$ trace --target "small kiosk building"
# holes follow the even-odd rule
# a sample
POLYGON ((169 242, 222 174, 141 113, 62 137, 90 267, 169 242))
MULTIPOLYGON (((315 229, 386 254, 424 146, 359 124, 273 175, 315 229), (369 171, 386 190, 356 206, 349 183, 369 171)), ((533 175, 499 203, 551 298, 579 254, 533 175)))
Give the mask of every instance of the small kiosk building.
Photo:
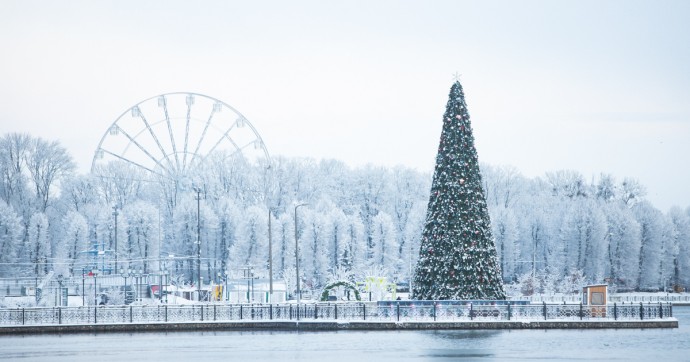
POLYGON ((606 308, 608 296, 607 295, 607 284, 599 284, 597 285, 590 285, 583 287, 583 291, 582 300, 583 305, 588 306, 592 317, 606 317, 606 308))

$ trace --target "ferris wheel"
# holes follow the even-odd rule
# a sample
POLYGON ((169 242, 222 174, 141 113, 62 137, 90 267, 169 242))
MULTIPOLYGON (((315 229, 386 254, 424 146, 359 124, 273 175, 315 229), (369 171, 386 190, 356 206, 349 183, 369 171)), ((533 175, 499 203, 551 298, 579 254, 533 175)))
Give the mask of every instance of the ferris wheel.
POLYGON ((179 92, 164 94, 147 99, 129 108, 114 121, 102 137, 95 152, 91 167, 92 173, 100 165, 119 160, 153 175, 173 180, 179 180, 189 176, 213 154, 220 154, 224 157, 239 157, 250 162, 264 164, 267 168, 270 163, 270 156, 262 139, 252 124, 239 112, 229 105, 217 99, 200 94, 179 92))

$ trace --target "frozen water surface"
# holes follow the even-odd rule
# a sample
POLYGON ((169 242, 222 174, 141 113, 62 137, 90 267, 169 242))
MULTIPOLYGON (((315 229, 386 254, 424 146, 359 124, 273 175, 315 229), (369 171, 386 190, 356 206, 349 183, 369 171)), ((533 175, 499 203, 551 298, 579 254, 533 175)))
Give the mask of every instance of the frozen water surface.
POLYGON ((533 360, 588 361, 593 360, 624 361, 637 360, 690 361, 690 307, 675 307, 674 312, 680 323, 679 329, 568 330, 517 330, 417 331, 349 331, 327 332, 273 332, 267 331, 245 332, 233 331, 217 332, 82 334, 13 336, 0 336, 0 361, 185 361, 189 360, 210 361, 401 361, 443 361, 466 360, 498 361, 511 360, 533 360))

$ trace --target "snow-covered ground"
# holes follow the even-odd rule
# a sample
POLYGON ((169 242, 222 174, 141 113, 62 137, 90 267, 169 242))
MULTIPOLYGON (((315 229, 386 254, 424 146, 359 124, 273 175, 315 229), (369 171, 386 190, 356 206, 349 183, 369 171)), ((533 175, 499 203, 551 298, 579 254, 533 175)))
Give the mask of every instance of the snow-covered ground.
MULTIPOLYGON (((634 293, 613 293, 608 296, 608 303, 646 303, 669 302, 676 304, 690 304, 690 293, 636 292, 634 293)), ((528 301, 532 303, 554 303, 579 304, 581 300, 580 294, 552 294, 550 295, 540 295, 513 297, 509 297, 510 300, 528 301)), ((0 308, 11 308, 36 307, 35 298, 32 296, 21 296, 19 297, 0 297, 0 308)), ((167 304, 176 305, 197 304, 198 302, 183 298, 179 296, 169 295, 167 304)), ((134 305, 152 305, 161 304, 160 300, 153 298, 143 298, 131 303, 134 305)), ((69 296, 68 302, 68 306, 75 307, 82 306, 82 296, 69 296)), ((44 300, 41 306, 51 307, 55 305, 54 301, 50 300, 44 300)), ((314 303, 314 300, 302 300, 303 303, 314 303)), ((89 305, 89 300, 86 300, 86 304, 89 305)), ((293 300, 287 302, 297 303, 293 300)))

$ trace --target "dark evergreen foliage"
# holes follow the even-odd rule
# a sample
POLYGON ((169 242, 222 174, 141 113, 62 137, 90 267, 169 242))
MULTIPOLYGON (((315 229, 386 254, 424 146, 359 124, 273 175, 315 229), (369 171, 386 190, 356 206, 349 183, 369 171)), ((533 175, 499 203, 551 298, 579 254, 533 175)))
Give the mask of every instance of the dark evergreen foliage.
POLYGON ((489 216, 468 112, 461 84, 457 80, 451 88, 443 125, 420 250, 420 254, 414 277, 414 298, 428 300, 471 299, 504 299, 505 295, 494 243, 492 236, 489 216))

